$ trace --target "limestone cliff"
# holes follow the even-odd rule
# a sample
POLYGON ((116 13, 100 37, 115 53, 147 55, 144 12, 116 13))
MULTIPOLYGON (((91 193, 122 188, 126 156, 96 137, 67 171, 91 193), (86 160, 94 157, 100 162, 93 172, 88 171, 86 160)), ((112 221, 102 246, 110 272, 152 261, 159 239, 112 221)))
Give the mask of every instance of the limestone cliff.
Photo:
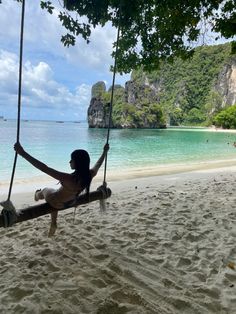
MULTIPOLYGON (((161 108, 157 104, 155 91, 148 85, 138 84, 134 81, 127 81, 124 88, 117 85, 114 91, 114 101, 111 127, 116 128, 163 128, 166 126, 161 108), (146 95, 147 99, 142 96, 146 95)), ((110 92, 110 88, 103 96, 102 98, 98 97, 92 97, 88 110, 88 121, 89 127, 106 128, 109 123, 109 112, 110 92)))
POLYGON ((108 126, 109 122, 109 115, 106 113, 104 103, 99 98, 93 97, 90 102, 90 105, 88 109, 88 115, 87 113, 88 120, 88 124, 90 128, 105 128, 108 126))
POLYGON ((236 104, 236 58, 231 58, 224 66, 217 79, 215 86, 215 90, 221 95, 222 99, 222 107, 224 107, 228 105, 232 105, 236 104))
MULTIPOLYGON (((159 69, 150 73, 144 73, 141 69, 133 71, 131 76, 131 80, 126 83, 124 89, 120 86, 115 89, 112 120, 112 127, 133 128, 157 128, 164 127, 169 123, 173 125, 206 125, 211 124, 212 118, 223 108, 236 104, 236 56, 230 55, 230 46, 226 44, 215 46, 205 46, 197 49, 192 59, 185 61, 176 58, 173 64, 166 63, 161 64, 159 69)), ((110 90, 106 91, 105 84, 98 81, 92 88, 92 97, 88 111, 88 122, 90 127, 107 127, 108 123, 108 107, 110 99, 110 90), (100 93, 94 93, 94 90, 98 90, 100 85, 100 93)))

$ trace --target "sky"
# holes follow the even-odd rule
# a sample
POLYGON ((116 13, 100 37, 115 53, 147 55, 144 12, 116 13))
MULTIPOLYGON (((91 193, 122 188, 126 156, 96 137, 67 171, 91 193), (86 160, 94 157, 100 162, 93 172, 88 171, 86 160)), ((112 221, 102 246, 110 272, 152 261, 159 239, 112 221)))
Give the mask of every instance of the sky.
MULTIPOLYGON (((82 38, 78 38, 75 47, 64 47, 60 40, 62 34, 66 33, 56 15, 51 15, 40 8, 40 0, 25 0, 25 11, 22 88, 21 107, 21 119, 77 121, 86 120, 88 107, 90 102, 92 85, 99 81, 105 81, 108 90, 112 82, 112 74, 109 67, 115 62, 111 59, 112 45, 116 38, 116 29, 108 25, 102 28, 98 27, 93 31, 90 44, 86 43, 82 38)), ((17 118, 19 70, 20 30, 21 14, 21 4, 13 0, 2 0, 0 6, 0 116, 9 119, 17 118)), ((124 85, 130 78, 129 74, 121 76, 116 74, 116 84, 124 85)), ((54 0, 57 10, 61 10, 59 1, 54 0)))
MULTIPOLYGON (((77 121, 86 120, 88 107, 91 99, 91 91, 92 85, 99 81, 104 81, 108 90, 112 82, 112 74, 109 67, 115 63, 111 56, 113 43, 116 39, 117 30, 110 25, 103 27, 97 27, 93 30, 90 43, 86 43, 82 38, 78 38, 75 46, 67 48, 61 42, 61 36, 67 32, 61 25, 57 15, 62 8, 59 0, 50 0, 56 7, 55 15, 51 15, 40 7, 40 0, 25 0, 25 17, 24 40, 22 90, 21 105, 21 119, 77 121)), ((21 4, 14 0, 0 0, 0 115, 8 119, 17 119, 19 69, 20 32, 21 12, 21 4)), ((115 83, 123 85, 131 78, 129 74, 121 76, 117 74, 115 83)), ((211 34, 209 38, 216 37, 211 34)), ((217 43, 225 42, 221 40, 217 43)))

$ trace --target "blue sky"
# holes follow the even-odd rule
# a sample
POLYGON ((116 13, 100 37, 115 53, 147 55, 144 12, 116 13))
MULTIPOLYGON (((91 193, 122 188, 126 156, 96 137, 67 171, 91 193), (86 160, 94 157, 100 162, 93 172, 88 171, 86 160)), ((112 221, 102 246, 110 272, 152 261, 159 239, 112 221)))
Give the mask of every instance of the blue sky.
MULTIPOLYGON (((21 115, 22 119, 59 120, 86 120, 87 110, 91 96, 91 86, 98 81, 104 81, 108 89, 112 81, 112 74, 109 70, 113 61, 111 57, 112 45, 116 37, 116 30, 110 26, 96 28, 93 32, 89 46, 82 38, 77 39, 76 47, 65 48, 60 41, 61 35, 66 32, 61 26, 56 15, 51 15, 40 8, 40 0, 32 1, 26 0, 25 15, 22 95, 22 108, 21 115)), ((21 5, 14 0, 2 0, 0 7, 0 114, 7 118, 16 118, 17 114, 18 72, 20 32, 21 5)), ((123 85, 129 79, 130 75, 116 76, 116 83, 123 85)), ((59 1, 52 1, 56 6, 60 11, 59 1)))
MULTIPOLYGON (((76 47, 65 48, 60 41, 62 35, 66 32, 62 27, 57 17, 57 13, 62 9, 59 0, 50 0, 56 7, 55 15, 51 15, 40 8, 40 0, 26 0, 24 39, 23 72, 22 99, 22 106, 21 115, 22 119, 59 120, 70 121, 85 120, 91 97, 91 86, 99 81, 104 81, 108 89, 112 81, 112 74, 109 70, 113 62, 111 57, 112 45, 116 38, 116 30, 109 25, 102 28, 98 27, 93 31, 89 45, 81 38, 77 39, 76 47)), ((20 33, 21 4, 14 0, 2 0, 0 6, 0 115, 9 118, 17 118, 18 71, 20 33)), ((116 75, 116 83, 123 85, 130 79, 130 75, 116 75)), ((208 43, 213 44, 215 35, 210 33, 208 43)), ((225 39, 220 39, 217 43, 223 43, 225 39)), ((202 40, 194 45, 203 44, 202 40)), ((205 33, 202 38, 206 37, 205 33)))

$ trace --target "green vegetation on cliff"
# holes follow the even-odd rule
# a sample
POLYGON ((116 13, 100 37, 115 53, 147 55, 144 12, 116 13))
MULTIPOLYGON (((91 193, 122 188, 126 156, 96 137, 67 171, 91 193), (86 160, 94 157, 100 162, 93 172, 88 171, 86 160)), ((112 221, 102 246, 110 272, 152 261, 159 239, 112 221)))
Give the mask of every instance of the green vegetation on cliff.
POLYGON ((121 104, 114 106, 113 117, 113 122, 114 126, 119 126, 131 128, 161 128, 165 126, 165 121, 162 110, 160 105, 154 103, 149 105, 144 105, 140 108, 137 108, 135 105, 123 103, 119 103, 121 104))
POLYGON ((217 113, 220 109, 222 102, 222 97, 214 87, 217 81, 219 73, 231 58, 229 44, 215 46, 208 46, 197 48, 195 53, 191 59, 184 61, 180 59, 176 59, 173 64, 167 63, 162 63, 159 69, 150 73, 143 73, 142 69, 137 70, 132 72, 132 79, 140 85, 143 81, 145 75, 148 79, 149 83, 156 89, 158 97, 158 101, 165 113, 169 118, 171 124, 176 125, 182 124, 189 125, 211 124, 212 120, 212 113, 217 113))
POLYGON ((235 105, 223 110, 218 114, 215 117, 213 121, 214 125, 218 127, 221 127, 227 129, 236 129, 236 105, 235 105))
MULTIPOLYGON (((112 118, 112 122, 113 126, 118 128, 122 127, 131 128, 156 128, 165 127, 166 122, 164 116, 163 111, 160 105, 149 99, 144 98, 140 98, 139 101, 134 104, 125 101, 126 97, 126 93, 124 88, 120 86, 116 86, 114 92, 114 96, 112 118)), ((104 105, 105 115, 108 115, 109 105, 111 94, 111 88, 109 91, 102 94, 101 99, 104 105)))
MULTIPOLYGON (((229 88, 230 82, 229 78, 233 68, 236 64, 236 57, 230 54, 231 48, 229 44, 214 46, 205 46, 197 48, 195 53, 191 59, 184 61, 180 58, 176 58, 173 63, 163 62, 157 70, 147 73, 141 68, 132 72, 131 81, 127 82, 125 88, 116 85, 114 96, 113 113, 112 117, 114 127, 160 128, 167 124, 176 125, 207 126, 213 124, 215 116, 223 109, 232 106, 232 102, 235 96, 236 91, 232 90, 230 103, 227 103, 227 95, 229 88)), ((108 108, 110 100, 110 88, 107 92, 104 87, 100 82, 93 86, 93 91, 99 89, 99 96, 104 106, 105 112, 108 108)))
POLYGON ((91 95, 92 99, 93 97, 97 98, 101 98, 103 94, 104 94, 106 90, 106 86, 104 82, 102 81, 100 81, 98 82, 92 86, 91 95))

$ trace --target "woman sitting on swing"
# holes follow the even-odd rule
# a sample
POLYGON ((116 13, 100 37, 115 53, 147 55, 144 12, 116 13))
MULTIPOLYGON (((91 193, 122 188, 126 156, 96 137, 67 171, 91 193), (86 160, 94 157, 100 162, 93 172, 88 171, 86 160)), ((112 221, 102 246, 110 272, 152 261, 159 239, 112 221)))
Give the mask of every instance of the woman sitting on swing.
MULTIPOLYGON (((36 191, 34 197, 35 201, 45 199, 52 207, 56 209, 60 209, 64 208, 64 203, 72 200, 84 190, 85 190, 88 196, 90 187, 91 181, 96 175, 104 160, 107 153, 109 149, 109 144, 105 144, 102 155, 100 157, 93 168, 90 169, 90 157, 87 151, 81 149, 73 151, 71 155, 70 166, 74 172, 70 173, 61 172, 49 167, 45 164, 33 157, 24 150, 20 143, 16 143, 14 146, 15 151, 35 167, 50 176, 59 181, 60 181, 61 185, 59 189, 45 188, 36 191)), ((53 211, 51 214, 51 223, 48 236, 53 236, 57 228, 57 221, 58 211, 53 211)))

